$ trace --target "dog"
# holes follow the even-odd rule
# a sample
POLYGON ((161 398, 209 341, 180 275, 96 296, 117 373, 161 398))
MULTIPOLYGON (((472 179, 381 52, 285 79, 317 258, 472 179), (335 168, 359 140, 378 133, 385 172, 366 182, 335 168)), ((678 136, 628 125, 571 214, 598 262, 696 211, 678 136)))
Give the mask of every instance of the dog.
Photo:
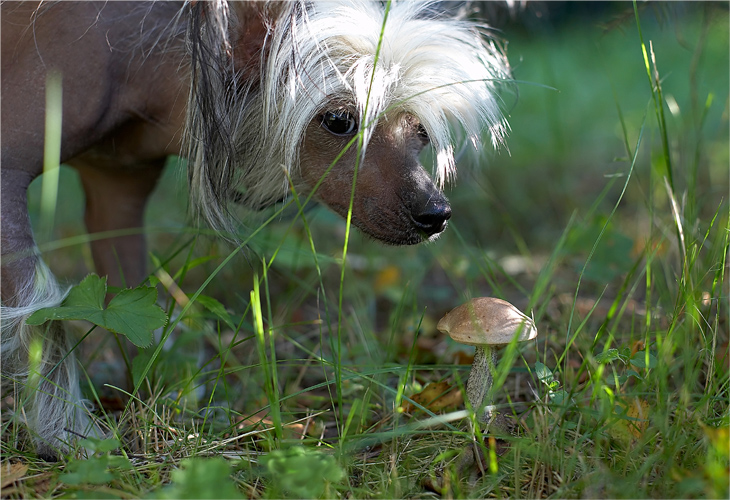
MULTIPOLYGON (((39 456, 53 460, 68 452, 78 436, 99 434, 81 393, 71 342, 62 322, 51 321, 37 328, 24 323, 39 308, 59 305, 65 294, 37 251, 27 209, 27 187, 43 171, 45 90, 48 75, 54 74, 62 80, 61 161, 78 170, 86 198, 85 223, 89 233, 141 228, 145 204, 170 154, 187 158, 192 214, 223 233, 234 234, 236 221, 231 208, 239 205, 258 210, 295 194, 310 194, 374 239, 398 246, 435 240, 446 228, 452 212, 442 187, 455 176, 455 154, 463 144, 501 143, 509 129, 500 107, 499 84, 509 80, 510 70, 504 51, 486 27, 437 10, 434 2, 309 1, 229 2, 218 0, 182 2, 51 2, 2 4, 1 298, 3 395, 10 385, 24 387, 29 383, 29 346, 34 339, 42 339, 41 374, 23 411, 39 456), (419 161, 420 152, 427 147, 434 149, 433 177, 419 161)), ((97 274, 108 276, 110 286, 136 286, 146 280, 144 236, 140 233, 95 240, 90 243, 97 274)))

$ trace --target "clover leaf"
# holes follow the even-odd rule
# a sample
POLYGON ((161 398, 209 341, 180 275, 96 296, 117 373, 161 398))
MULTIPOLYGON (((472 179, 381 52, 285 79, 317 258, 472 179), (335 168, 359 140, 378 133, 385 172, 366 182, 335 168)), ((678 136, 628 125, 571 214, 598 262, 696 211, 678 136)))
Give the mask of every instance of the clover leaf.
POLYGON ((39 325, 50 320, 86 320, 109 331, 126 336, 132 343, 141 348, 151 346, 153 338, 153 331, 164 326, 167 322, 167 317, 163 310, 156 304, 157 292, 155 288, 144 286, 123 290, 113 297, 106 308, 104 304, 107 289, 106 277, 101 278, 95 274, 90 274, 76 286, 72 288, 60 306, 40 309, 30 316, 26 322, 30 325, 39 325))

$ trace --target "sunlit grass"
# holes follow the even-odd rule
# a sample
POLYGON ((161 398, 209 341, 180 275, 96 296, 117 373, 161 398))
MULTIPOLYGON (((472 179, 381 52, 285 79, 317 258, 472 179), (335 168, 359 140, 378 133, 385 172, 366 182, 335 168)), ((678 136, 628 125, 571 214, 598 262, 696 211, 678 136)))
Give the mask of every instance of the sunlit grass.
POLYGON ((62 81, 61 74, 57 72, 50 72, 46 80, 46 116, 44 146, 44 160, 42 182, 42 191, 40 201, 40 211, 41 215, 40 232, 44 239, 50 238, 53 231, 55 215, 57 205, 61 148, 62 102, 62 81))

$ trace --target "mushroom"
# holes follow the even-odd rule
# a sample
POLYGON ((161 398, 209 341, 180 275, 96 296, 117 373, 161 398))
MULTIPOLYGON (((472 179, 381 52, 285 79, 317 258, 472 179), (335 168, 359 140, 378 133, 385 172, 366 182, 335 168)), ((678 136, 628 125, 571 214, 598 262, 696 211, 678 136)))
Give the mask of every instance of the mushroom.
POLYGON ((474 359, 466 388, 467 397, 472 407, 477 413, 477 419, 480 424, 489 424, 492 417, 492 409, 489 404, 493 382, 493 374, 497 359, 497 348, 510 343, 516 335, 518 342, 534 339, 537 335, 537 330, 533 321, 510 303, 500 299, 489 297, 479 297, 457 307, 445 315, 438 323, 437 329, 448 334, 454 341, 476 347, 474 359))

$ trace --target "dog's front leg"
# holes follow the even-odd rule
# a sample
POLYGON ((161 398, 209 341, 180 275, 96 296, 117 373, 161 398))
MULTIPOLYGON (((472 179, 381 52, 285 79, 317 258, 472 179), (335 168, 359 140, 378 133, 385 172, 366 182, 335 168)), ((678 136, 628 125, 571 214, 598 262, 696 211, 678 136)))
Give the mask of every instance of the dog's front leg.
POLYGON ((110 233, 105 237, 91 240, 91 249, 97 274, 108 277, 109 285, 119 287, 137 287, 147 276, 146 263, 147 259, 145 237, 143 233, 144 212, 147 200, 154 189, 164 167, 165 159, 161 158, 129 169, 119 169, 96 166, 85 161, 72 161, 71 163, 79 172, 86 196, 85 222, 89 234, 102 233, 110 233), (113 234, 117 232, 125 234, 113 234))
MULTIPOLYGON (((147 260, 145 236, 143 232, 144 212, 148 197, 154 189, 164 166, 165 158, 149 162, 141 162, 133 167, 114 165, 112 161, 87 156, 71 160, 70 164, 78 170, 86 196, 85 223, 91 238, 90 245, 96 272, 101 276, 107 276, 109 286, 122 288, 139 286, 147 277, 147 260)), ((136 349, 126 341, 121 343, 120 348, 124 350, 125 364, 121 364, 121 358, 89 366, 92 379, 104 383, 114 380, 114 386, 131 391, 131 378, 124 365, 135 355, 136 349)), ((119 393, 109 392, 102 386, 102 394, 116 398, 119 393)), ((111 300, 113 293, 108 293, 107 300, 111 300)))
POLYGON ((14 386, 17 390, 15 396, 24 409, 19 413, 25 417, 40 457, 54 459, 68 450, 72 441, 81 436, 102 434, 91 421, 80 391, 75 355, 71 351, 73 343, 62 322, 51 321, 39 326, 30 326, 25 323, 29 315, 44 307, 58 306, 64 295, 49 269, 38 256, 27 211, 27 188, 33 178, 31 174, 4 164, 2 174, 1 210, 2 216, 2 280, 2 307, 0 313, 2 336, 2 373, 3 397, 14 386), (30 352, 36 345, 41 355, 30 360, 30 352))

